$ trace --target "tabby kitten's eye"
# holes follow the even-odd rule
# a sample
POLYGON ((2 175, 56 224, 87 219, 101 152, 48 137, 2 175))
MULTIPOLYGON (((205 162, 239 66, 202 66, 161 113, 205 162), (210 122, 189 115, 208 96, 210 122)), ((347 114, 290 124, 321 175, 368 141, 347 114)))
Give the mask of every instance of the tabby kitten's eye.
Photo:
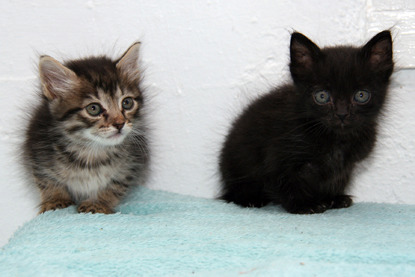
POLYGON ((370 96, 371 96, 369 92, 364 90, 360 90, 359 92, 358 90, 354 96, 354 101, 358 103, 359 104, 365 104, 370 101, 370 96))
POLYGON ((87 113, 93 116, 97 116, 101 114, 102 112, 102 108, 99 104, 95 103, 91 103, 93 104, 89 104, 86 108, 87 113))
POLYGON ((314 99, 316 103, 321 105, 326 104, 329 102, 330 102, 331 98, 329 92, 324 90, 320 90, 315 93, 314 94, 314 99))
POLYGON ((122 102, 122 105, 123 109, 128 110, 129 110, 133 107, 134 103, 133 99, 130 97, 125 98, 122 102))

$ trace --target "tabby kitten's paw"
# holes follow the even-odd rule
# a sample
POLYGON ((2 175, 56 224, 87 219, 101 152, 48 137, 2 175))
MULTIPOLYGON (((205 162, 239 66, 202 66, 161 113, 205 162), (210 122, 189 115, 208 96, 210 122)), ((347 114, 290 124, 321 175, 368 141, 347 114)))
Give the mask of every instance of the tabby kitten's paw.
POLYGON ((48 202, 43 202, 40 207, 40 210, 39 214, 43 213, 50 210, 62 209, 74 204, 72 200, 68 199, 54 199, 56 200, 46 201, 48 202))
POLYGON ((77 209, 79 213, 93 213, 93 214, 97 213, 110 214, 114 213, 114 210, 110 207, 107 205, 100 202, 84 201, 79 205, 78 209, 77 209))

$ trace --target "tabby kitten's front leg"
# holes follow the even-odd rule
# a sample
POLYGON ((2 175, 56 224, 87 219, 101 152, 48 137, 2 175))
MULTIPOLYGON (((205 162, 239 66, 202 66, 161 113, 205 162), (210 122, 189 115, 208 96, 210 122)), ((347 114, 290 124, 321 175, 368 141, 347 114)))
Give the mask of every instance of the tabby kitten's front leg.
POLYGON ((109 186, 103 190, 99 192, 96 198, 89 198, 80 203, 78 207, 78 212, 87 213, 98 213, 111 214, 115 212, 113 207, 116 207, 120 201, 126 194, 128 190, 128 185, 123 183, 114 181, 111 186, 109 186))
POLYGON ((41 201, 39 214, 43 213, 50 210, 62 209, 74 204, 73 200, 72 200, 70 195, 65 187, 56 185, 50 183, 44 182, 38 180, 37 184, 41 192, 41 201))

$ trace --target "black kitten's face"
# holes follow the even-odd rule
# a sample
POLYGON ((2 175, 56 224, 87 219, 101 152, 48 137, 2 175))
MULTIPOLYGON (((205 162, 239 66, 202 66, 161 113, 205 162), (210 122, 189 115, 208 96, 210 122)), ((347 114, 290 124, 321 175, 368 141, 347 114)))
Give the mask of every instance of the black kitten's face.
POLYGON ((371 76, 365 76, 360 62, 352 62, 359 59, 359 52, 354 49, 347 49, 331 49, 326 52, 325 58, 320 61, 315 67, 315 76, 306 89, 306 96, 311 110, 311 114, 315 116, 327 127, 336 131, 345 131, 352 130, 371 123, 378 112, 379 107, 378 103, 383 103, 385 95, 384 91, 380 91, 371 85, 371 76))
POLYGON ((374 123, 376 117, 385 99, 388 80, 393 68, 392 55, 392 47, 390 33, 386 31, 379 34, 361 48, 347 47, 335 47, 320 49, 306 37, 298 33, 293 33, 291 41, 291 62, 290 67, 293 79, 296 85, 302 92, 304 107, 307 117, 321 123, 330 130, 341 133, 355 130, 374 123))

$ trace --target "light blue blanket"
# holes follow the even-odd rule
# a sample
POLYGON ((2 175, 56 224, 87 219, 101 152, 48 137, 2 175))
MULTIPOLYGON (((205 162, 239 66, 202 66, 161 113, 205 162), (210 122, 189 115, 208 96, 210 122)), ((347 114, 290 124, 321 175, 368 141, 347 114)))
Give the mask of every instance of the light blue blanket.
POLYGON ((245 276, 415 276, 415 206, 365 203, 358 203, 347 209, 330 210, 323 214, 311 215, 293 215, 287 213, 277 206, 269 206, 261 209, 251 208, 242 208, 216 200, 198 198, 139 188, 119 207, 119 213, 111 215, 91 214, 78 214, 74 207, 43 214, 24 225, 0 251, 0 276, 245 276))

